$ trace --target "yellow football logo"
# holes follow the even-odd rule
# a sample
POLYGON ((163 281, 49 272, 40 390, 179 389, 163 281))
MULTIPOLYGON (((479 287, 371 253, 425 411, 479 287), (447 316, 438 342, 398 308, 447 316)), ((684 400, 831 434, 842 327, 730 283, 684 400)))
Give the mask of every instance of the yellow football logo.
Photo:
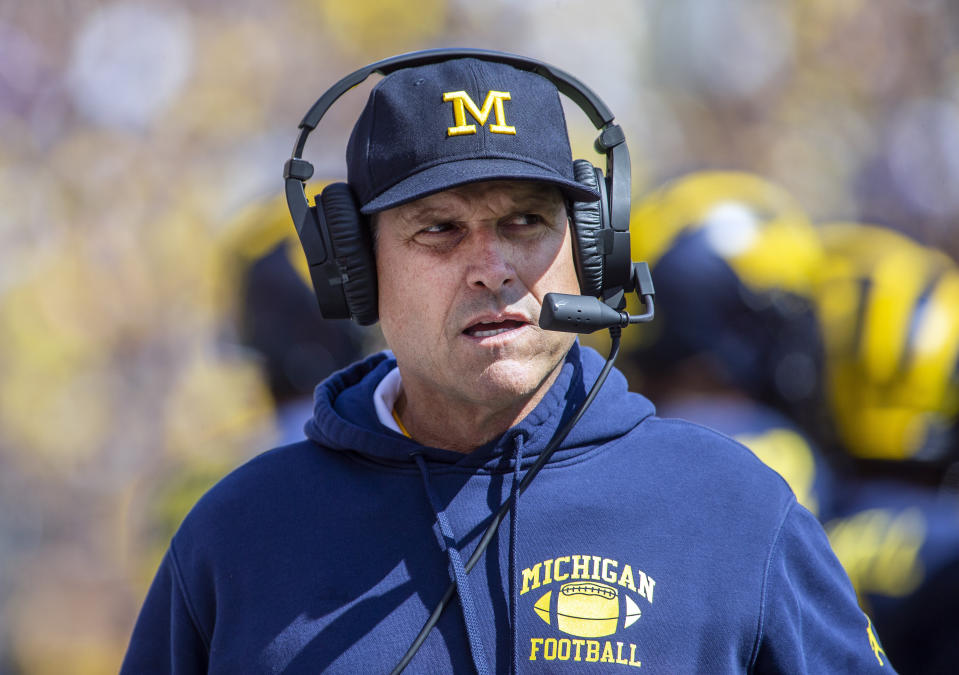
POLYGON ((552 625, 555 611, 556 627, 562 632, 580 637, 600 637, 616 633, 622 614, 624 628, 633 624, 641 616, 641 611, 634 601, 626 594, 620 594, 617 588, 593 581, 578 581, 564 584, 560 589, 553 607, 552 591, 547 592, 536 601, 534 609, 538 616, 546 623, 552 625))

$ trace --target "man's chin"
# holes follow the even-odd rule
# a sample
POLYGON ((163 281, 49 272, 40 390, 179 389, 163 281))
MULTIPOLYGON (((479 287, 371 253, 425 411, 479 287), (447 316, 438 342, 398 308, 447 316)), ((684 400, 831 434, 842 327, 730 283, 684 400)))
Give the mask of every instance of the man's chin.
POLYGON ((481 398, 488 400, 500 398, 505 401, 510 399, 519 400, 532 397, 552 383, 561 361, 554 364, 544 362, 536 358, 523 360, 515 359, 498 359, 487 365, 471 384, 475 393, 481 398))

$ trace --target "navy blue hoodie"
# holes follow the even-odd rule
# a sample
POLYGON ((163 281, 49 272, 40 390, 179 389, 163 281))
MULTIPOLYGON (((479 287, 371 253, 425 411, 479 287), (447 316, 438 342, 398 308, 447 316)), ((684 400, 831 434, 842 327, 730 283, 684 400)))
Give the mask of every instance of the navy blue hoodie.
POLYGON ((230 474, 198 502, 175 535, 144 603, 123 666, 123 673, 251 673, 388 672, 399 661, 454 578, 461 580, 457 593, 406 672, 596 672, 709 673, 732 672, 840 673, 893 672, 817 520, 798 504, 785 482, 741 445, 710 430, 683 421, 657 418, 648 400, 627 390, 626 380, 614 369, 595 402, 515 505, 469 576, 462 568, 494 513, 511 494, 556 430, 574 413, 604 363, 600 355, 574 344, 553 387, 529 416, 497 440, 467 455, 422 446, 386 428, 376 419, 372 391, 396 362, 385 352, 332 376, 317 388, 314 418, 306 426, 309 440, 264 453, 230 474))

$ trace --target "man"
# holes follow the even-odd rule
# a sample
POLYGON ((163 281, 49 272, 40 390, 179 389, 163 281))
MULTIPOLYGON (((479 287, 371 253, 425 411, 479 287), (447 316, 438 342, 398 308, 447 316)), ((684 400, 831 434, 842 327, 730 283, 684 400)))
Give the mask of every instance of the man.
POLYGON ((124 664, 124 672, 387 672, 401 661, 453 580, 455 597, 409 659, 409 672, 737 672, 885 672, 891 669, 818 523, 796 500, 785 483, 741 445, 699 426, 654 417, 654 408, 614 371, 587 412, 521 495, 518 485, 554 435, 577 412, 604 361, 568 334, 544 331, 537 323, 546 292, 579 292, 567 203, 597 200, 596 189, 576 182, 557 88, 539 75, 491 61, 457 58, 395 71, 376 85, 347 146, 349 182, 374 230, 379 317, 391 352, 380 353, 332 376, 319 386, 307 441, 267 452, 225 478, 198 503, 175 536, 146 600, 124 664), (470 125, 457 118, 456 95, 504 107, 470 125), (470 574, 464 565, 495 513, 506 503, 510 510, 470 574))

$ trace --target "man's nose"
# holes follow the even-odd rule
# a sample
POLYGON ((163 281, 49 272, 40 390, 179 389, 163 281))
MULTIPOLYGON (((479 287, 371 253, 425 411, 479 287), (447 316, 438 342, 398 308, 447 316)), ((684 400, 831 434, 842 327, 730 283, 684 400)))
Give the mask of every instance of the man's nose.
POLYGON ((494 291, 499 290, 502 286, 511 284, 516 278, 516 272, 513 262, 509 243, 500 238, 494 228, 482 228, 471 234, 472 246, 467 247, 468 265, 468 283, 475 287, 484 287, 494 291))

